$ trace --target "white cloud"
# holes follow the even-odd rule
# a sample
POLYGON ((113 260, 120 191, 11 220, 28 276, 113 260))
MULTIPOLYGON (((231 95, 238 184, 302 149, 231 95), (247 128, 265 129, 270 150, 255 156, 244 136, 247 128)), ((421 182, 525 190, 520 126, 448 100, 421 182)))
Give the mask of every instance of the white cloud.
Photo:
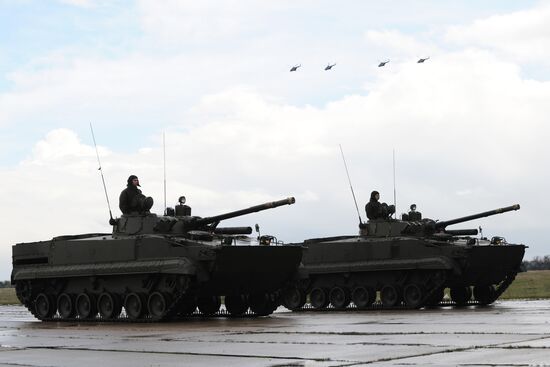
POLYGON ((445 39, 450 42, 454 42, 467 47, 480 47, 492 50, 521 62, 539 62, 547 65, 550 58, 550 51, 548 47, 550 40, 550 6, 544 2, 531 9, 506 14, 494 15, 487 18, 479 19, 470 24, 450 27, 446 33, 445 39))
POLYGON ((385 30, 381 31, 377 30, 368 30, 365 34, 365 38, 369 46, 375 47, 377 51, 385 52, 382 58, 393 59, 393 64, 396 61, 411 61, 412 58, 414 62, 420 57, 424 57, 433 56, 439 53, 438 47, 427 41, 421 41, 416 37, 408 35, 396 30, 385 30), (394 60, 396 56, 398 60, 394 60))
POLYGON ((134 126, 145 118, 156 116, 168 105, 179 105, 178 101, 191 94, 189 87, 198 83, 197 78, 189 75, 180 59, 161 60, 138 56, 130 56, 121 60, 91 59, 93 60, 78 59, 72 60, 68 65, 64 62, 42 69, 13 72, 9 77, 16 87, 13 92, 0 94, 0 125, 13 124, 22 121, 32 120, 37 114, 41 120, 74 122, 89 118, 96 121, 117 120, 117 124, 134 126))
POLYGON ((66 129, 58 129, 48 133, 45 139, 37 143, 33 152, 33 160, 27 163, 39 165, 49 163, 69 157, 78 159, 82 157, 88 157, 93 155, 92 148, 82 145, 74 132, 66 129))
POLYGON ((269 16, 270 12, 279 9, 288 9, 292 3, 287 1, 267 2, 243 1, 230 0, 220 1, 203 0, 205 1, 179 0, 158 1, 140 0, 139 7, 140 19, 144 30, 149 36, 153 36, 158 41, 179 44, 202 42, 223 39, 229 40, 246 32, 253 33, 264 28, 266 23, 265 18, 269 16))

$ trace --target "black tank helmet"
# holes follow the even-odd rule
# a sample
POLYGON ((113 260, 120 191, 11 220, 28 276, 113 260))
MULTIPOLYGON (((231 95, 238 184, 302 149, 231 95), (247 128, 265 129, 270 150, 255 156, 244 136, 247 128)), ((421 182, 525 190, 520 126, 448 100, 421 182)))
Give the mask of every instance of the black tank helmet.
MULTIPOLYGON (((139 178, 135 175, 130 175, 127 180, 127 186, 131 186, 134 179, 138 179, 139 178)), ((141 186, 139 184, 139 182, 137 186, 141 186)))

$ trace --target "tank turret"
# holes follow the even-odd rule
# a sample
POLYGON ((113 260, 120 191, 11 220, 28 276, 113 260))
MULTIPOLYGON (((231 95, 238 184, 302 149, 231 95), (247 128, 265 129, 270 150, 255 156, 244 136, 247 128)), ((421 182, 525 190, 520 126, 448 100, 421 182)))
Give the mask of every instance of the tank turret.
POLYGON ((478 229, 469 229, 447 230, 446 227, 452 225, 503 213, 520 209, 520 204, 515 205, 466 216, 444 221, 436 221, 426 218, 419 221, 387 219, 383 219, 371 220, 366 223, 360 225, 360 235, 380 237, 405 235, 422 236, 435 236, 442 237, 465 236, 478 235, 478 229))
MULTIPOLYGON (((214 234, 251 234, 251 227, 229 227, 217 228, 218 224, 223 220, 237 217, 252 213, 274 208, 285 205, 290 205, 295 203, 295 198, 291 197, 281 200, 262 204, 214 216, 208 217, 191 216, 191 207, 184 205, 185 199, 180 197, 179 202, 173 215, 158 216, 150 213, 131 215, 122 215, 122 217, 117 219, 113 229, 113 235, 121 236, 130 235, 153 234, 165 234, 175 236, 184 236, 191 232, 199 231, 214 234)), ((171 209, 167 213, 172 214, 171 209)))

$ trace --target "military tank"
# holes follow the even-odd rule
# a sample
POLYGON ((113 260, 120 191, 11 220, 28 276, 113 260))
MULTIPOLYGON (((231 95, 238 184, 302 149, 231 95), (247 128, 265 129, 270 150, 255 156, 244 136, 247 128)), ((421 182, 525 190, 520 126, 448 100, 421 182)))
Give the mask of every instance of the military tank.
POLYGON ((521 244, 508 244, 503 237, 477 238, 478 229, 447 229, 448 226, 519 209, 519 204, 446 221, 437 221, 421 218, 417 212, 410 216, 416 220, 376 219, 360 225, 360 235, 309 239, 296 245, 307 247, 303 257, 304 272, 302 278, 285 291, 283 304, 291 310, 301 310, 305 307, 320 310, 328 308, 339 309, 354 307, 361 309, 374 308, 410 308, 414 309, 442 304, 445 287, 450 289, 451 303, 458 306, 473 304, 487 305, 495 301, 513 281, 520 268, 526 246, 521 244), (307 298, 311 304, 305 306, 307 298))
MULTIPOLYGON (((37 319, 61 321, 75 320, 114 321, 158 321, 186 317, 192 314, 206 316, 225 314, 230 316, 249 315, 269 316, 279 304, 280 292, 295 275, 302 256, 302 248, 284 245, 271 236, 262 236, 258 242, 247 235, 252 233, 251 227, 217 227, 222 220, 294 203, 293 197, 211 217, 192 216, 190 208, 182 196, 178 205, 167 209, 167 215, 158 215, 147 212, 125 215, 112 221, 113 232, 60 236, 45 241, 15 244, 12 249, 13 267, 11 280, 20 301, 37 319), (219 312, 223 295, 226 312, 219 312)), ((151 200, 144 198, 144 205, 151 206, 151 200)))

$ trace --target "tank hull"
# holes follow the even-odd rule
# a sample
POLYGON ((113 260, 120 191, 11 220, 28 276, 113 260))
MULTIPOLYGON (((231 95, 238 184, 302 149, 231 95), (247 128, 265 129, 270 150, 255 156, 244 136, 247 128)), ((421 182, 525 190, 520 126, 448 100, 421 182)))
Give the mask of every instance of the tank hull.
POLYGON ((511 282, 519 270, 526 245, 512 245, 468 244, 468 240, 450 241, 402 236, 395 237, 341 236, 332 238, 307 240, 302 244, 307 248, 304 253, 303 262, 306 275, 291 288, 286 291, 285 304, 291 310, 302 310, 306 299, 310 299, 310 306, 315 309, 360 307, 358 308, 401 308, 418 308, 435 305, 441 302, 444 288, 453 289, 457 303, 490 303, 497 299, 511 282), (472 298, 472 292, 480 297, 472 298), (466 294, 459 298, 461 292, 466 294))
POLYGON ((486 246, 473 246, 468 249, 468 256, 463 262, 461 274, 450 277, 446 284, 446 287, 484 285, 497 284, 505 278, 509 274, 519 271, 525 252, 525 246, 521 245, 488 245, 486 246))
POLYGON ((269 292, 277 291, 281 286, 289 281, 289 275, 294 275, 300 263, 301 253, 291 246, 229 246, 220 248, 212 267, 209 280, 203 283, 201 293, 211 295, 218 294, 225 295, 233 293, 269 292))
POLYGON ((227 307, 228 315, 268 315, 277 307, 281 291, 295 276, 302 257, 302 249, 292 246, 260 246, 232 241, 225 245, 220 237, 194 240, 153 235, 145 235, 119 238, 106 234, 65 236, 46 241, 13 245, 13 263, 12 280, 20 300, 36 317, 42 320, 103 320, 158 321, 184 317, 194 313, 211 316, 219 313, 222 296, 235 300, 227 307))

